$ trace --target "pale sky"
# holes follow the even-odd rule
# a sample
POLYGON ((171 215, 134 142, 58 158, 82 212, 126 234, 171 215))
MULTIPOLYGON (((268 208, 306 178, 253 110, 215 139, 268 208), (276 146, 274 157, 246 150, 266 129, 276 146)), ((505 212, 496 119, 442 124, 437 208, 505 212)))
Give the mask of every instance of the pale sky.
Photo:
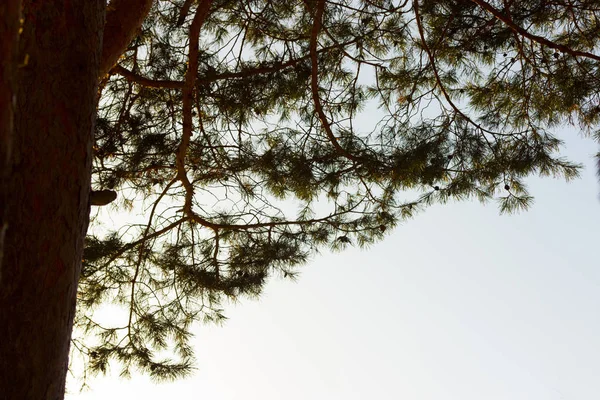
POLYGON ((78 394, 76 385, 70 385, 69 400, 81 400, 141 398, 145 400, 186 399, 232 400, 353 400, 357 399, 398 400, 596 400, 600 398, 600 190, 592 156, 598 151, 597 144, 573 131, 561 136, 568 141, 564 154, 586 165, 582 178, 568 184, 561 180, 533 178, 528 181, 536 200, 529 212, 501 217, 495 204, 467 202, 432 207, 396 229, 383 241, 366 250, 350 249, 341 253, 316 255, 304 269, 298 281, 272 280, 259 301, 246 300, 225 310, 229 319, 223 327, 199 325, 195 342, 197 369, 191 377, 171 383, 153 384, 147 377, 135 376, 129 380, 119 379, 117 367, 113 376, 90 380, 91 390, 78 394))

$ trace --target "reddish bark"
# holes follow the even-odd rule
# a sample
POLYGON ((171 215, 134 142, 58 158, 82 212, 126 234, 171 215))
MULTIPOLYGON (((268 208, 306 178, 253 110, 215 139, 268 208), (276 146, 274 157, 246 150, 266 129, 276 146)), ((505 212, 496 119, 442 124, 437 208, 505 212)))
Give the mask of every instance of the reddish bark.
POLYGON ((152 5, 153 0, 111 0, 107 9, 106 20, 106 24, 104 32, 104 45, 100 70, 100 77, 106 75, 111 68, 116 64, 119 58, 133 39, 137 34, 152 5))
POLYGON ((84 240, 89 217, 91 157, 98 79, 114 64, 136 34, 151 6, 153 0, 112 0, 106 22, 108 34, 104 35, 105 0, 23 0, 23 31, 19 38, 18 0, 0 0, 0 149, 0 172, 9 158, 7 142, 13 138, 13 150, 6 182, 1 182, 0 194, 6 194, 0 212, 8 207, 4 257, 0 267, 0 400, 27 399, 63 399, 69 349, 84 240), (15 69, 11 54, 16 53, 16 42, 19 46, 17 59, 23 64, 15 69), (16 89, 17 100, 12 121, 12 98, 16 89))
POLYGON ((63 399, 68 355, 85 232, 88 224, 92 136, 105 7, 104 0, 23 0, 23 31, 20 38, 19 59, 25 62, 16 72, 17 102, 15 114, 12 168, 8 181, 8 228, 5 240, 4 260, 0 268, 0 399, 63 399))

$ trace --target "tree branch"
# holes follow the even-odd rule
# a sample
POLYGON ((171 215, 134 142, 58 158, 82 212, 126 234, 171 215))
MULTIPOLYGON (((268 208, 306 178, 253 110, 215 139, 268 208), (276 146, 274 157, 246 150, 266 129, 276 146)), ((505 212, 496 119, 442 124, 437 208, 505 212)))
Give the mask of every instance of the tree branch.
MULTIPOLYGON (((196 85, 205 85, 214 82, 227 79, 244 78, 252 76, 280 71, 290 67, 294 67, 301 62, 311 58, 310 52, 309 54, 283 62, 275 63, 265 66, 254 68, 250 68, 234 72, 230 71, 208 76, 200 77, 196 79, 196 85)), ((147 87, 181 89, 184 85, 184 81, 162 80, 154 80, 135 73, 117 64, 110 71, 110 73, 120 75, 131 81, 147 87)), ((338 48, 342 48, 354 44, 358 40, 353 40, 321 48, 316 52, 319 54, 338 48)))
POLYGON ((116 74, 120 75, 124 77, 129 81, 134 82, 146 87, 160 88, 175 89, 182 89, 184 85, 184 81, 162 80, 155 80, 142 76, 131 71, 117 64, 110 71, 111 74, 116 74))
POLYGON ((330 124, 324 111, 319 96, 318 73, 318 60, 317 41, 319 32, 320 32, 325 5, 326 0, 319 0, 316 5, 315 13, 311 33, 310 43, 311 73, 311 88, 314 105, 319 118, 329 140, 338 153, 347 158, 353 161, 359 161, 359 157, 352 154, 342 147, 333 134, 330 124))
POLYGON ((150 10, 153 0, 111 0, 107 9, 103 40, 103 48, 99 74, 100 78, 107 74, 109 70, 113 67, 136 35, 143 22, 150 10))
POLYGON ((574 56, 580 56, 600 61, 600 56, 584 51, 574 50, 567 46, 558 44, 543 37, 530 33, 525 29, 515 24, 512 19, 495 8, 484 0, 470 0, 487 11, 514 31, 519 34, 531 40, 549 47, 574 56))
POLYGON ((182 26, 184 21, 188 14, 191 6, 194 0, 185 0, 185 2, 182 7, 177 21, 176 24, 178 26, 182 26))
POLYGON ((202 0, 199 4, 190 27, 189 34, 188 66, 185 77, 182 93, 183 101, 183 130, 181 142, 177 151, 176 157, 177 179, 181 181, 186 191, 184 209, 184 213, 190 217, 194 216, 192 208, 193 190, 193 186, 189 180, 185 168, 185 157, 192 134, 192 110, 198 67, 199 37, 201 28, 209 13, 210 8, 212 4, 212 0, 202 0))
POLYGON ((479 129, 482 133, 482 136, 492 151, 495 153, 494 148, 485 135, 486 132, 494 136, 495 133, 482 127, 465 114, 453 101, 445 88, 438 71, 433 53, 427 44, 419 10, 418 0, 413 0, 413 7, 415 14, 415 18, 417 25, 420 38, 431 65, 434 76, 442 94, 454 111, 472 125, 479 129))

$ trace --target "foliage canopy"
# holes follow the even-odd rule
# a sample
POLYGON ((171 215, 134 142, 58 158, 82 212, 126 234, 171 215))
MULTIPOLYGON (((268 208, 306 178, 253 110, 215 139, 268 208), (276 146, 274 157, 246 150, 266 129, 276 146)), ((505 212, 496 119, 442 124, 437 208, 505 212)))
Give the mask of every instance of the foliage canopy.
POLYGON ((119 191, 118 209, 133 216, 143 210, 144 221, 134 220, 115 232, 104 229, 97 218, 88 238, 80 286, 76 324, 82 336, 74 340, 74 347, 82 352, 91 371, 104 371, 111 359, 120 361, 126 375, 132 366, 163 380, 189 373, 193 357, 189 344, 191 324, 196 320, 217 321, 223 319, 221 301, 259 295, 268 276, 294 277, 298 267, 319 247, 363 246, 381 238, 402 220, 432 204, 472 198, 497 201, 503 213, 527 208, 532 199, 523 181, 529 175, 577 177, 579 167, 557 155, 561 142, 548 130, 568 121, 592 135, 600 120, 600 6, 596 0, 577 1, 417 0, 413 1, 365 0, 199 0, 156 1, 139 35, 103 82, 98 111, 93 178, 96 187, 119 191), (107 326, 95 319, 94 310, 110 301, 125 310, 107 326), (161 357, 167 349, 172 359, 161 357))

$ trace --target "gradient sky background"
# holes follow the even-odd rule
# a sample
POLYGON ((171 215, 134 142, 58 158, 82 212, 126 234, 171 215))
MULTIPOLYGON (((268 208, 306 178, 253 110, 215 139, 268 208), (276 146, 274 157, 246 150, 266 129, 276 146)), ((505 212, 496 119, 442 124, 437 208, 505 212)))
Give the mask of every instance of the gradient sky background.
POLYGON ((402 224, 382 242, 366 250, 351 249, 335 254, 325 252, 312 258, 296 283, 273 279, 259 301, 246 300, 226 308, 229 319, 224 326, 198 326, 195 342, 198 369, 189 379, 155 385, 146 377, 135 376, 129 380, 118 379, 118 367, 112 376, 90 380, 91 389, 80 394, 72 381, 67 399, 80 400, 142 398, 146 400, 187 399, 234 400, 376 399, 435 400, 598 400, 600 396, 600 190, 592 156, 598 151, 597 144, 572 130, 561 135, 568 143, 563 154, 586 165, 582 178, 568 184, 561 180, 532 178, 528 182, 536 201, 528 212, 501 217, 495 204, 465 202, 433 207, 402 224))

